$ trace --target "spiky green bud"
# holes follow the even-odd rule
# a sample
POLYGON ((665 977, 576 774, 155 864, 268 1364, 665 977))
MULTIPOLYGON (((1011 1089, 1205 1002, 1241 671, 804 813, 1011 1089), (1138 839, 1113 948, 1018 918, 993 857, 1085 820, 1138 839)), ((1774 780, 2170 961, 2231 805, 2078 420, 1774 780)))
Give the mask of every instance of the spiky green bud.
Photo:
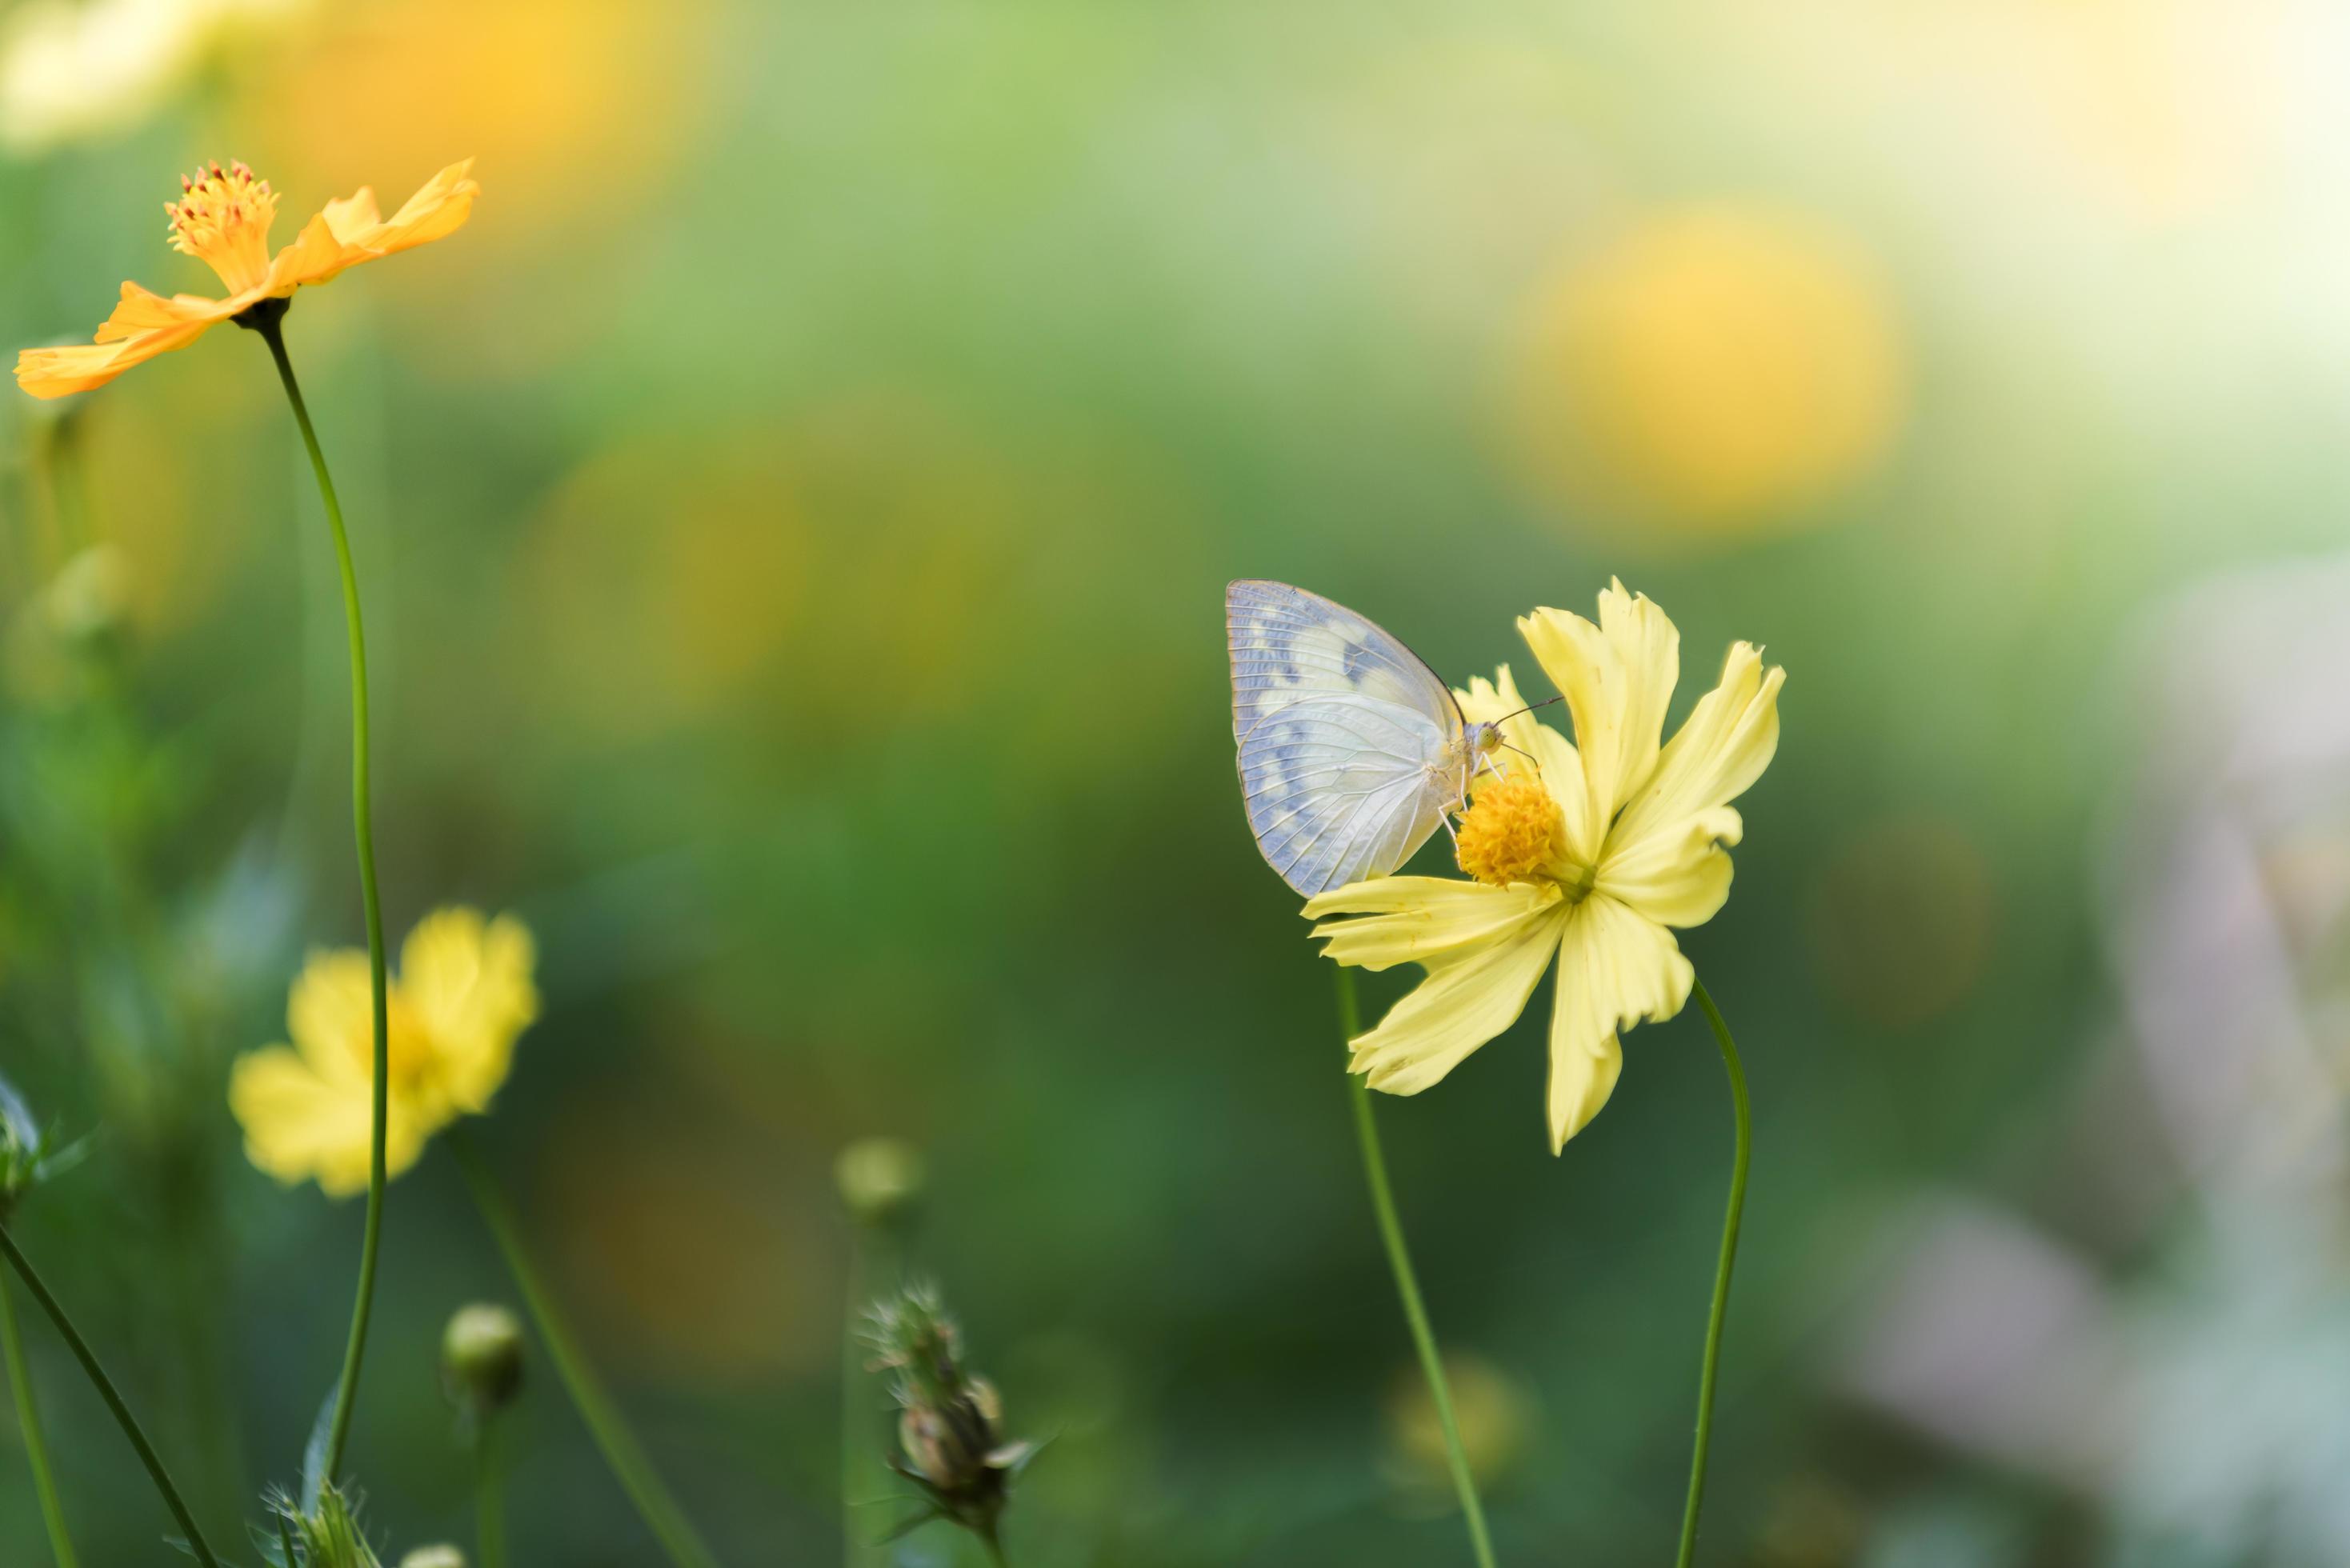
POLYGON ((993 1542, 1013 1483, 1035 1451, 1033 1444, 1009 1438, 1003 1430, 1002 1397, 988 1380, 970 1371, 963 1362, 960 1331, 945 1312, 936 1287, 919 1282, 871 1310, 868 1339, 877 1353, 873 1368, 892 1372, 892 1393, 901 1409, 899 1432, 901 1454, 890 1460, 893 1469, 920 1488, 932 1511, 993 1542))

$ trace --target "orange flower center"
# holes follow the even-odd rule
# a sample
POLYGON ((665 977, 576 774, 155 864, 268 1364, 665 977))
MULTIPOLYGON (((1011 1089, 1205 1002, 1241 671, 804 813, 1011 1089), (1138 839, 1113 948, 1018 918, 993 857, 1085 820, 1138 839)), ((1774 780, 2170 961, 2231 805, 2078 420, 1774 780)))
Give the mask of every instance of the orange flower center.
POLYGON ((231 295, 241 294, 263 283, 269 268, 268 236, 277 202, 277 194, 240 161, 224 169, 216 161, 192 177, 182 177, 183 197, 166 207, 171 217, 170 240, 174 248, 210 265, 231 295))
POLYGON ((1565 836, 1561 808, 1536 777, 1520 773, 1482 790, 1457 826, 1458 860, 1462 871, 1493 887, 1533 881, 1574 881, 1566 859, 1565 836))

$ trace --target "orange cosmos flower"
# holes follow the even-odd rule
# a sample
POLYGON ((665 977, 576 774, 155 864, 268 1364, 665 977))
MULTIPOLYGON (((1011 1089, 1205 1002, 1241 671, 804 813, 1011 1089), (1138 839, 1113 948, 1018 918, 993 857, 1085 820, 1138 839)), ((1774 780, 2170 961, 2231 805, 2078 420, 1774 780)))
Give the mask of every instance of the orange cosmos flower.
POLYGON ((194 295, 161 296, 133 282, 123 283, 120 302, 88 345, 21 350, 16 371, 20 387, 36 397, 56 398, 101 386, 133 366, 191 343, 213 325, 237 317, 268 300, 285 300, 300 286, 328 282, 349 266, 445 237, 465 223, 478 191, 470 159, 442 170, 387 222, 369 188, 326 204, 291 244, 271 257, 267 243, 279 196, 244 163, 214 164, 182 181, 184 196, 168 206, 172 246, 211 265, 229 293, 219 300, 194 295))

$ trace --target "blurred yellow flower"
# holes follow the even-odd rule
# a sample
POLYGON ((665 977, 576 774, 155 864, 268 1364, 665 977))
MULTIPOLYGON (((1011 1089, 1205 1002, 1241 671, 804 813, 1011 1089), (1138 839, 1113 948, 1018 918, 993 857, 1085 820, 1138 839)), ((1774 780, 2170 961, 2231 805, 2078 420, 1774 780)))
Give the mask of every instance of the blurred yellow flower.
POLYGON ((33 153, 75 140, 120 131, 136 124, 195 79, 206 64, 248 32, 308 7, 309 0, 35 0, 11 13, 0 33, 0 145, 16 152, 33 153))
POLYGON ((1502 723, 1510 753, 1507 777, 1483 779, 1458 829, 1460 864, 1475 880, 1390 876, 1317 895, 1304 909, 1332 960, 1375 970, 1414 961, 1428 976, 1372 1030, 1352 1041, 1352 1067, 1378 1089, 1407 1096, 1426 1089, 1519 1017, 1542 975, 1558 961, 1546 1107, 1555 1153, 1603 1107, 1620 1073, 1619 1029, 1677 1013, 1695 978, 1668 928, 1701 925, 1726 901, 1742 819, 1728 804, 1758 779, 1776 752, 1781 669, 1764 668, 1755 647, 1733 644, 1716 689, 1700 699, 1671 742, 1659 746, 1664 713, 1679 675, 1678 632, 1661 609, 1615 583, 1599 596, 1599 621, 1545 607, 1518 622, 1531 650, 1568 702, 1577 744, 1526 713, 1507 668, 1456 694, 1469 721, 1502 723))
POLYGON ((1867 474, 1887 451, 1904 416, 1907 366, 1892 303, 1868 258, 1843 237, 1799 216, 1754 208, 1708 206, 1662 213, 1637 225, 1596 253, 1574 256, 1538 292, 1530 308, 1513 411, 1523 467, 1543 491, 1580 514, 1612 518, 1629 537, 1740 535, 1800 524, 1809 510, 1867 474))
MULTIPOLYGON (((473 909, 452 907, 427 916, 408 936, 390 992, 387 1171, 396 1176, 415 1163, 430 1137, 461 1115, 483 1113, 508 1074, 516 1038, 538 1015, 534 943, 528 929, 510 915, 488 920, 473 909)), ((314 1179, 330 1197, 358 1193, 368 1186, 372 1115, 372 1002, 368 957, 361 950, 314 953, 290 991, 287 1021, 292 1042, 247 1054, 234 1064, 229 1096, 253 1164, 287 1184, 314 1179)))
POLYGON ((478 191, 468 160, 442 170, 388 221, 382 219, 370 188, 330 202, 273 259, 267 248, 278 195, 241 161, 224 168, 216 162, 182 182, 183 197, 168 206, 171 244, 213 267, 229 295, 224 299, 188 295, 160 296, 132 282, 123 283, 120 302, 88 345, 21 350, 16 374, 26 392, 50 399, 96 388, 140 363, 192 342, 213 325, 234 318, 267 298, 286 299, 300 286, 328 282, 349 266, 445 237, 464 223, 478 191))

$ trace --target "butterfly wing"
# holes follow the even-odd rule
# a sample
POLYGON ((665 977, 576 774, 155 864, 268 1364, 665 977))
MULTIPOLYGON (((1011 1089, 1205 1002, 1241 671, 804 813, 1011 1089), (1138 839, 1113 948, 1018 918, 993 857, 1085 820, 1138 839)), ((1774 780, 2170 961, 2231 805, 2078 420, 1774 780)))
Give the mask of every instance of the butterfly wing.
POLYGON ((1370 621, 1322 597, 1292 586, 1267 580, 1242 580, 1229 584, 1226 602, 1235 740, 1242 740, 1265 714, 1291 702, 1314 696, 1362 696, 1380 700, 1423 715, 1449 737, 1458 736, 1463 722, 1450 691, 1440 678, 1401 642, 1370 621))
POLYGON ((1421 714, 1376 699, 1347 696, 1312 699, 1285 705, 1263 718, 1239 746, 1239 767, 1251 828, 1265 858, 1294 889, 1305 896, 1388 872, 1404 862, 1436 828, 1445 801, 1452 793, 1439 772, 1443 752, 1442 732, 1421 714))
POLYGON ((1240 774, 1251 826, 1262 853, 1295 890, 1306 895, 1391 871, 1409 857, 1435 829, 1458 786, 1444 773, 1463 725, 1458 708, 1441 680, 1404 645, 1362 617, 1306 591, 1273 582, 1242 581, 1228 588, 1227 613, 1240 774))

